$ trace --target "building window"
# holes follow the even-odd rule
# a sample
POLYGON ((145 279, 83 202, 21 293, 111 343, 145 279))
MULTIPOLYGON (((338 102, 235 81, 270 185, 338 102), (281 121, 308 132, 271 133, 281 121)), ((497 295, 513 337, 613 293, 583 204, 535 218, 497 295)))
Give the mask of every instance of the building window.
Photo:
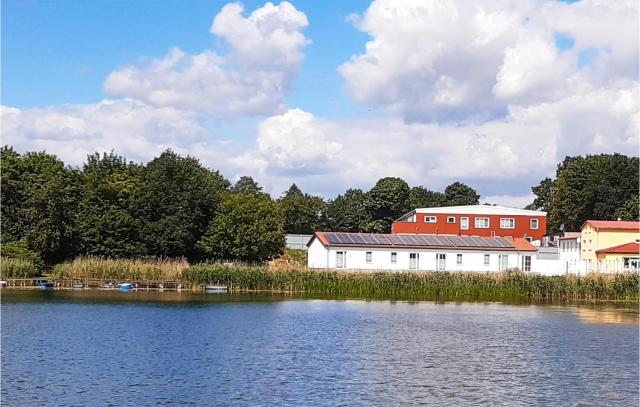
POLYGON ((456 264, 458 265, 462 265, 462 254, 457 254, 456 257, 456 264))
POLYGON ((392 252, 391 255, 391 263, 395 264, 396 262, 397 264, 397 254, 396 252, 392 252))
POLYGON ((524 238, 527 242, 531 243, 532 242, 532 238, 528 236, 525 236, 524 238))
POLYGON ((366 252, 366 263, 372 263, 372 252, 366 252))
POLYGON ((640 267, 640 258, 628 257, 624 257, 623 260, 624 269, 627 270, 638 270, 640 267))
POLYGON ((451 216, 452 217, 447 217, 447 223, 455 223, 455 217, 451 216))
POLYGON ((440 271, 445 271, 446 269, 446 254, 442 253, 440 253, 436 255, 437 261, 437 270, 440 271))
POLYGON ((465 230, 467 230, 469 227, 469 218, 467 217, 461 217, 460 220, 460 229, 465 230))
POLYGON ((410 253, 409 256, 409 260, 410 260, 409 264, 409 268, 412 270, 415 270, 419 268, 419 254, 417 253, 410 253))
POLYGON ((530 228, 533 229, 538 229, 539 227, 539 220, 537 219, 531 219, 530 222, 530 228))
POLYGON ((336 268, 345 268, 346 264, 345 261, 345 253, 347 252, 341 251, 337 251, 336 254, 336 268))
POLYGON ((530 272, 531 270, 531 256, 523 256, 522 261, 522 271, 526 272, 530 272))
POLYGON ((475 220, 475 228, 489 228, 490 224, 489 218, 483 217, 476 217, 475 220))
POLYGON ((513 218, 501 218, 500 221, 500 228, 503 229, 514 229, 515 227, 515 219, 513 218))
POLYGON ((484 257, 484 265, 487 266, 490 264, 490 256, 489 254, 485 254, 484 257))
POLYGON ((426 223, 436 223, 437 219, 436 220, 436 216, 425 216, 424 221, 426 223))

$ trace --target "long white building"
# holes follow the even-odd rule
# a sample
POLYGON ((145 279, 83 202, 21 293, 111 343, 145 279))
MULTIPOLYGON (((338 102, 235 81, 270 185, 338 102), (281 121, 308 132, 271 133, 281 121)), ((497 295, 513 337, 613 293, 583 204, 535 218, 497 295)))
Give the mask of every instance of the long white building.
POLYGON ((428 235, 406 235, 330 232, 316 232, 308 244, 308 268, 355 270, 422 271, 456 271, 495 272, 515 268, 530 272, 535 272, 536 264, 537 248, 522 238, 428 235))

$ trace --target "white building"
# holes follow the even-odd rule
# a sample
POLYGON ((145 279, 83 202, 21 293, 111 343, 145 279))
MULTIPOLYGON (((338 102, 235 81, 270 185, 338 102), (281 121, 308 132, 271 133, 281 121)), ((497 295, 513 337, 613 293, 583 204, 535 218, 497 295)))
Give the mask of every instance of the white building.
POLYGON ((565 232, 563 236, 558 238, 558 245, 560 269, 563 273, 576 273, 581 274, 586 271, 585 266, 581 260, 581 232, 565 232))
POLYGON ((535 272, 536 264, 537 248, 522 238, 454 236, 375 234, 331 232, 316 232, 308 245, 308 267, 325 269, 405 271, 411 270, 420 271, 454 271, 495 272, 514 268, 535 272))

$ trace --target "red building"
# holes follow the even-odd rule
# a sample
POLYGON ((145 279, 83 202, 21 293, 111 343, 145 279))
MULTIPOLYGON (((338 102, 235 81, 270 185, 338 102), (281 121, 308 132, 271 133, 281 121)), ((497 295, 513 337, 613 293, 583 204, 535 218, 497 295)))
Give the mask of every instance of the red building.
POLYGON ((541 241, 546 232, 547 224, 545 212, 486 205, 472 205, 468 206, 437 207, 433 208, 419 208, 402 216, 392 224, 392 234, 432 234, 482 236, 497 236, 519 238, 524 238, 530 241, 541 241))

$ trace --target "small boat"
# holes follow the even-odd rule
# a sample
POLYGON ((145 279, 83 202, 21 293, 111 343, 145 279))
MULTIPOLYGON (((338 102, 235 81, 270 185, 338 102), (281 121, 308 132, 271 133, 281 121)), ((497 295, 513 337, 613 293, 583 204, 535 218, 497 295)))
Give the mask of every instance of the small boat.
POLYGON ((207 294, 226 294, 228 291, 228 287, 226 286, 212 285, 205 285, 204 288, 204 293, 207 294))
POLYGON ((116 287, 113 282, 109 282, 101 285, 101 289, 115 289, 116 287))
POLYGON ((133 287, 132 283, 122 283, 118 284, 118 289, 122 291, 130 291, 134 288, 133 287))
POLYGON ((74 283, 72 286, 73 289, 83 289, 85 288, 85 284, 83 283, 74 283))
POLYGON ((36 286, 37 289, 45 290, 48 289, 53 289, 55 285, 54 284, 53 282, 37 282, 35 286, 36 286))
POLYGON ((0 288, 4 288, 7 287, 7 281, 3 280, 1 280, 0 283, 0 288))

